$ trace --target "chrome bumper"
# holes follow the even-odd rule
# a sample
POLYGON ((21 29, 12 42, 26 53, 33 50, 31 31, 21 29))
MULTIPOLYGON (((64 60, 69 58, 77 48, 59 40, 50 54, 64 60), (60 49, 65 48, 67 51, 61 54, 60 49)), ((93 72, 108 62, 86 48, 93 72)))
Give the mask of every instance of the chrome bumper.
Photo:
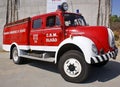
POLYGON ((99 63, 102 62, 107 61, 111 58, 116 59, 116 57, 118 53, 118 49, 114 49, 116 50, 109 52, 105 54, 100 55, 93 57, 91 57, 91 64, 99 63))

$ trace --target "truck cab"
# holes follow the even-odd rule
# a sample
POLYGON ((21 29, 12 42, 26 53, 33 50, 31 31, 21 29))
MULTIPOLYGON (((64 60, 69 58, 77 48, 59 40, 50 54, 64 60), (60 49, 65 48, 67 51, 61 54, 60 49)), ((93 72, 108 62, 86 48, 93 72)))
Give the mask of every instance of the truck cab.
POLYGON ((37 45, 52 46, 58 46, 63 39, 64 41, 64 32, 62 22, 61 12, 55 12, 48 14, 44 15, 36 16, 31 19, 31 27, 30 36, 33 38, 30 38, 30 45, 37 45))
POLYGON ((3 49, 10 52, 10 59, 13 59, 14 64, 19 64, 23 63, 26 59, 26 58, 39 60, 53 62, 58 65, 59 70, 62 76, 66 81, 75 82, 84 82, 88 76, 91 65, 98 66, 100 67, 105 65, 108 63, 109 59, 116 59, 116 57, 118 53, 118 49, 115 44, 114 34, 113 34, 112 30, 104 26, 87 26, 86 22, 84 18, 81 14, 77 13, 74 13, 66 12, 68 6, 67 3, 63 3, 57 11, 45 14, 39 15, 33 17, 29 17, 25 19, 19 20, 13 23, 7 24, 5 25, 3 33, 3 49))

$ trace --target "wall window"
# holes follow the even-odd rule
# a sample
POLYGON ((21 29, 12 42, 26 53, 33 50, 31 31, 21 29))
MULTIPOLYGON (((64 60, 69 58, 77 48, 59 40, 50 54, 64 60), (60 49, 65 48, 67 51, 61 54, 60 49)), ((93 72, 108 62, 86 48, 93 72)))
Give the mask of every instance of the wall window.
POLYGON ((38 20, 34 20, 33 23, 33 27, 34 29, 41 28, 42 24, 42 19, 36 19, 38 20))

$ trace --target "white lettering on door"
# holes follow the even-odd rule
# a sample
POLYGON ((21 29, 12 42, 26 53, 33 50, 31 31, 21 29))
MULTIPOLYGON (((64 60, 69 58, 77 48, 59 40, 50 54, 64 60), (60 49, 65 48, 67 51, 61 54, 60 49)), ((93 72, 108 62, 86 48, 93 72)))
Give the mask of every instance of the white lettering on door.
POLYGON ((57 33, 47 33, 46 36, 46 42, 57 42, 57 35, 58 37, 57 33))
POLYGON ((34 43, 37 43, 38 41, 38 34, 33 34, 33 39, 34 43))

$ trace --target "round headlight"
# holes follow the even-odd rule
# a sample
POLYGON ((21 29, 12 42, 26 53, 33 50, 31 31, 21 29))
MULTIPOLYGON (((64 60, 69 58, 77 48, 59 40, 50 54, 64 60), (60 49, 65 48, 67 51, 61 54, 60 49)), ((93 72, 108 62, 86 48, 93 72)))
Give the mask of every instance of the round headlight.
POLYGON ((111 29, 108 28, 109 41, 109 44, 111 48, 114 48, 115 44, 115 41, 114 34, 111 29))
POLYGON ((67 11, 68 9, 68 4, 65 2, 63 2, 62 5, 62 9, 63 11, 67 11))
POLYGON ((115 45, 115 41, 113 36, 110 43, 110 45, 113 49, 115 45))
POLYGON ((96 44, 92 44, 92 51, 96 54, 98 54, 98 51, 96 46, 94 45, 96 44))

